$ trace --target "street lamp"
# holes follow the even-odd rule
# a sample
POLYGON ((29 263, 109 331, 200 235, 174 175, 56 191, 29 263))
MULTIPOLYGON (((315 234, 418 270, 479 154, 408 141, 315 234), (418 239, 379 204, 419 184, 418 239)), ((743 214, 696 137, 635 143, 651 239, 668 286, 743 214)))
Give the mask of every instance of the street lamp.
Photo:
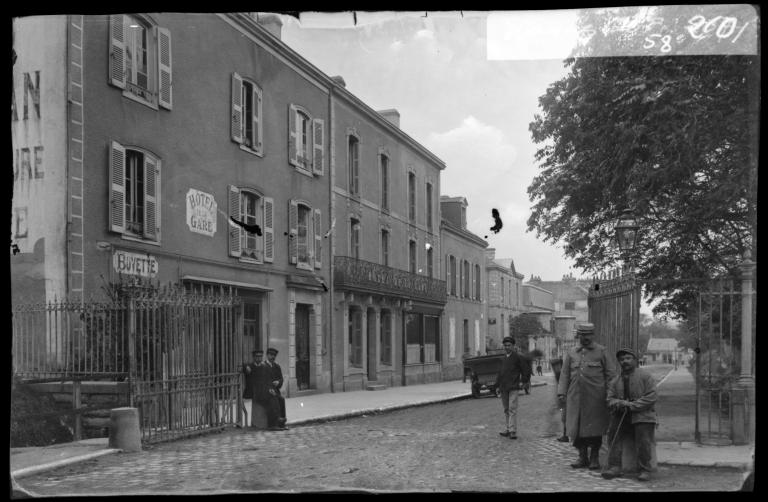
POLYGON ((616 236, 620 250, 624 252, 630 252, 635 249, 637 235, 637 231, 639 227, 633 213, 630 209, 625 209, 617 221, 615 227, 616 236))

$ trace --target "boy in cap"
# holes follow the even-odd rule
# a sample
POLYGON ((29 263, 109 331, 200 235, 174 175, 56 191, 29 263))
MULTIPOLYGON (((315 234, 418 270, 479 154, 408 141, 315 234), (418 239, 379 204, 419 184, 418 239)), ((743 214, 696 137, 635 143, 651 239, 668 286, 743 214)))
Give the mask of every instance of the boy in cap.
POLYGON ((531 375, 531 370, 526 358, 514 351, 515 340, 511 337, 504 337, 503 344, 506 354, 496 378, 495 385, 501 391, 501 399, 506 421, 505 431, 498 433, 502 436, 517 440, 517 410, 520 385, 530 381, 531 375))
POLYGON ((656 385, 650 373, 643 369, 637 368, 638 356, 632 349, 622 348, 615 354, 621 367, 621 373, 610 382, 607 393, 607 403, 613 414, 607 438, 612 441, 608 461, 609 469, 601 474, 604 478, 611 479, 621 475, 621 460, 622 454, 621 443, 625 436, 633 436, 639 473, 637 480, 642 481, 650 481, 651 461, 655 445, 654 432, 657 420, 654 405, 657 400, 656 385))
POLYGON ((280 389, 283 384, 283 376, 280 365, 275 361, 278 351, 273 348, 267 348, 267 360, 265 364, 271 369, 270 377, 271 387, 269 391, 272 397, 273 406, 268 418, 269 424, 269 428, 275 430, 286 429, 285 425, 286 421, 285 404, 285 399, 281 394, 280 389))
POLYGON ((594 342, 594 325, 590 323, 580 323, 576 327, 579 346, 569 351, 564 358, 557 393, 560 403, 565 404, 567 435, 573 438, 573 445, 578 449, 579 459, 570 465, 574 468, 583 468, 587 467, 591 470, 600 470, 599 453, 602 442, 602 436, 608 427, 609 412, 606 403, 606 389, 608 382, 612 380, 615 374, 615 366, 605 347, 594 342))

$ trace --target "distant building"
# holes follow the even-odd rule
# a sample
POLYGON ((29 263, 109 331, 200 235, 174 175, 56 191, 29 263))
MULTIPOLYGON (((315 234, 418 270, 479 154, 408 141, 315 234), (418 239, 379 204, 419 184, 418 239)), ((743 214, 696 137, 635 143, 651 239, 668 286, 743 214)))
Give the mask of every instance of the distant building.
POLYGON ((510 317, 518 314, 523 311, 520 282, 524 278, 513 269, 514 265, 506 266, 495 260, 495 248, 489 248, 485 250, 486 256, 485 268, 487 273, 487 322, 488 330, 486 338, 486 345, 488 349, 500 348, 503 337, 510 334, 508 321, 510 317))
POLYGON ((644 356, 646 363, 666 363, 670 364, 681 357, 682 353, 678 340, 671 338, 650 338, 644 356))
POLYGON ((447 333, 447 344, 444 344, 443 374, 445 379, 459 378, 463 372, 462 354, 476 355, 485 353, 485 336, 487 329, 485 322, 485 291, 486 277, 484 252, 488 245, 486 241, 466 229, 466 216, 467 200, 463 197, 440 196, 440 200, 442 216, 440 236, 445 262, 445 275, 448 293, 448 298, 442 322, 444 339, 447 333))
POLYGON ((569 315, 574 316, 577 322, 587 322, 589 314, 588 309, 588 292, 591 285, 591 280, 580 279, 576 279, 571 275, 564 275, 560 281, 542 281, 540 277, 532 276, 528 283, 551 292, 553 296, 554 306, 554 312, 558 315, 569 315))
POLYGON ((522 288, 523 292, 523 308, 527 316, 528 315, 536 316, 543 329, 549 332, 551 329, 551 321, 555 311, 553 294, 544 288, 532 283, 525 283, 522 288))

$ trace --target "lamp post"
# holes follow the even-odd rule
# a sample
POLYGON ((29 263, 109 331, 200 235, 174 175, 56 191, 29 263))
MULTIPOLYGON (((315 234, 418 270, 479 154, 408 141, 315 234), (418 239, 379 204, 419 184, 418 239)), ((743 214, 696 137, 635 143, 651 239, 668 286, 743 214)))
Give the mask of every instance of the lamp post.
MULTIPOLYGON (((629 209, 625 209, 619 217, 614 228, 619 247, 625 257, 635 249, 637 237, 637 233, 639 226, 633 212, 629 209)), ((625 262, 629 262, 631 268, 631 260, 625 258, 625 262)))

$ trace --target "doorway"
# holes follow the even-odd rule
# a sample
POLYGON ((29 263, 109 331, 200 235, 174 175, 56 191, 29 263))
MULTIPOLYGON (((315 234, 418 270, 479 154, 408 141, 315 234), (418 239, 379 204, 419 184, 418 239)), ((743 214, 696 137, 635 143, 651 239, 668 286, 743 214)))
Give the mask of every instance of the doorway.
POLYGON ((368 381, 376 381, 378 380, 376 349, 377 345, 376 328, 376 312, 372 309, 367 309, 367 321, 366 325, 367 329, 367 373, 368 381))
POLYGON ((295 312, 295 318, 296 360, 296 377, 298 390, 310 389, 310 345, 309 322, 309 306, 305 304, 297 304, 295 312))

